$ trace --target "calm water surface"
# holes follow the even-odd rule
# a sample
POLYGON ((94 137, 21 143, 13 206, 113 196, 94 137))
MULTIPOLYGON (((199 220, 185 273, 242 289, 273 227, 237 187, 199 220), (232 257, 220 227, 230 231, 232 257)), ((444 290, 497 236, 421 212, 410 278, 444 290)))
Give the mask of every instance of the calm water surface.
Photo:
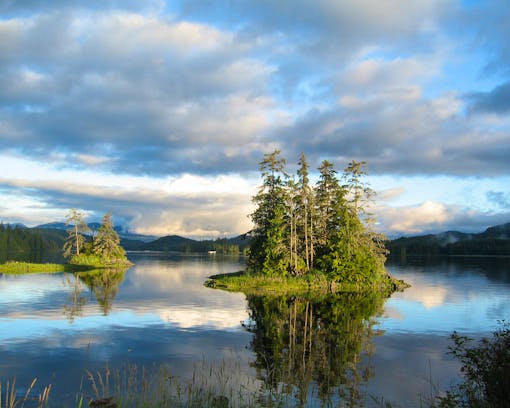
POLYGON ((458 364, 446 354, 450 334, 454 330, 476 337, 488 334, 497 327, 497 321, 510 318, 510 268, 508 259, 470 258, 388 264, 389 273, 412 284, 411 288, 384 301, 344 295, 326 299, 267 298, 253 297, 204 288, 203 281, 211 274, 233 272, 244 268, 244 259, 204 255, 147 254, 129 254, 135 265, 124 274, 113 274, 107 278, 99 276, 85 276, 79 279, 70 274, 0 276, 0 377, 3 381, 16 376, 18 384, 28 384, 36 376, 41 387, 52 383, 52 399, 72 404, 82 381, 87 382, 84 370, 95 371, 131 364, 147 367, 163 363, 182 379, 191 379, 194 367, 204 362, 236 366, 236 376, 254 380, 254 386, 284 382, 305 390, 310 405, 318 405, 327 393, 338 403, 338 386, 365 407, 372 404, 371 396, 380 396, 401 406, 418 406, 435 388, 444 389, 458 380, 458 364))

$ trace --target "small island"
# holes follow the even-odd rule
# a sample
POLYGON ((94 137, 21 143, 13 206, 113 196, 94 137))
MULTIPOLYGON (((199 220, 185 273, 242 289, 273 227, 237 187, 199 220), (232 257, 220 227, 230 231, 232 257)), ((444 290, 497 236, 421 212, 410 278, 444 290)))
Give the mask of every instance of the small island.
POLYGON ((333 293, 338 292, 354 292, 374 290, 387 294, 409 287, 406 283, 390 276, 384 267, 387 251, 384 245, 385 237, 373 229, 375 222, 369 207, 375 193, 364 181, 366 162, 351 161, 339 178, 332 162, 324 160, 319 168, 319 177, 315 186, 310 185, 309 168, 305 155, 301 154, 298 165, 297 177, 291 177, 286 171, 286 162, 278 149, 270 154, 266 154, 260 164, 262 184, 253 199, 256 209, 251 215, 254 227, 249 234, 251 241, 247 270, 238 273, 211 276, 205 285, 213 288, 250 293, 260 293, 295 294, 307 292, 333 293))
POLYGON ((95 268, 110 268, 131 266, 133 264, 127 259, 125 251, 120 244, 120 239, 114 228, 111 215, 108 213, 103 216, 100 227, 91 241, 87 242, 83 234, 91 231, 85 222, 81 213, 73 208, 67 216, 67 223, 74 226, 68 232, 68 237, 64 245, 64 256, 69 259, 69 264, 91 266, 95 268))
POLYGON ((10 261, 0 265, 0 272, 13 274, 65 272, 76 272, 109 268, 107 269, 127 268, 133 264, 126 258, 126 252, 120 244, 120 239, 114 228, 111 214, 107 213, 103 217, 100 227, 87 240, 87 236, 92 232, 84 220, 84 214, 76 209, 71 209, 66 217, 66 224, 70 226, 68 230, 68 235, 63 247, 63 254, 69 263, 37 263, 10 261))

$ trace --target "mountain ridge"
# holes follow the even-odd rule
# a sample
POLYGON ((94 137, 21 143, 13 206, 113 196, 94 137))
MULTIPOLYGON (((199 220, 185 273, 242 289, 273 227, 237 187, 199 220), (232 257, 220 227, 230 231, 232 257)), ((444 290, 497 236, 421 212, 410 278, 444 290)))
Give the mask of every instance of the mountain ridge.
POLYGON ((387 242, 387 248, 390 252, 390 256, 416 255, 510 255, 510 223, 507 223, 489 227, 486 230, 479 233, 467 233, 456 231, 447 231, 435 234, 430 234, 407 237, 401 237, 387 242))

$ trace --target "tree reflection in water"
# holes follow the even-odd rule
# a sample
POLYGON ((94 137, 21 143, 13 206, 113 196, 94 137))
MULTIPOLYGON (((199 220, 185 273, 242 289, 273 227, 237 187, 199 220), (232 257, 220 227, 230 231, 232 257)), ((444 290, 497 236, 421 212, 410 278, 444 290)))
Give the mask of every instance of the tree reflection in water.
POLYGON ((254 336, 250 346, 257 356, 252 365, 256 368, 258 378, 263 381, 264 388, 262 393, 264 397, 291 398, 299 406, 307 405, 310 398, 318 398, 322 406, 339 398, 340 405, 353 406, 363 405, 364 394, 360 388, 373 375, 370 365, 370 357, 374 351, 371 339, 374 334, 375 317, 381 313, 384 299, 381 295, 374 293, 340 293, 317 298, 305 298, 286 296, 267 296, 247 295, 250 318, 250 322, 245 326, 254 336))
POLYGON ((76 317, 81 317, 83 308, 87 301, 85 296, 81 295, 85 285, 93 293, 102 311, 105 316, 109 314, 112 308, 114 300, 117 294, 119 286, 124 279, 127 269, 97 269, 91 271, 75 273, 73 278, 66 277, 66 284, 71 287, 72 291, 68 298, 68 302, 64 307, 64 313, 71 324, 76 317))
POLYGON ((76 274, 64 274, 64 284, 69 287, 70 287, 71 291, 67 298, 67 302, 64 305, 64 314, 69 322, 69 323, 73 323, 76 317, 83 317, 83 308, 87 301, 86 297, 82 295, 85 286, 76 274))

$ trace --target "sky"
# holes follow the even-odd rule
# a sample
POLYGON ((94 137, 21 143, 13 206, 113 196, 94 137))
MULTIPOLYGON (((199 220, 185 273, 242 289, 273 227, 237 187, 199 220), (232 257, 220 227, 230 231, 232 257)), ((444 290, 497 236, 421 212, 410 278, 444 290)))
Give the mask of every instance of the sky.
POLYGON ((391 237, 454 230, 473 232, 510 221, 510 4, 507 0, 309 0, 218 0, 214 1, 106 0, 74 1, 0 0, 0 222, 33 225, 63 220, 71 207, 81 209, 90 221, 97 221, 108 211, 116 222, 135 232, 160 236, 174 234, 200 239, 241 234, 251 229, 252 198, 260 184, 259 163, 265 154, 280 148, 292 174, 301 151, 305 153, 314 174, 322 160, 330 160, 340 173, 351 160, 367 161, 368 181, 377 194, 373 210, 378 220, 377 228, 391 237))

